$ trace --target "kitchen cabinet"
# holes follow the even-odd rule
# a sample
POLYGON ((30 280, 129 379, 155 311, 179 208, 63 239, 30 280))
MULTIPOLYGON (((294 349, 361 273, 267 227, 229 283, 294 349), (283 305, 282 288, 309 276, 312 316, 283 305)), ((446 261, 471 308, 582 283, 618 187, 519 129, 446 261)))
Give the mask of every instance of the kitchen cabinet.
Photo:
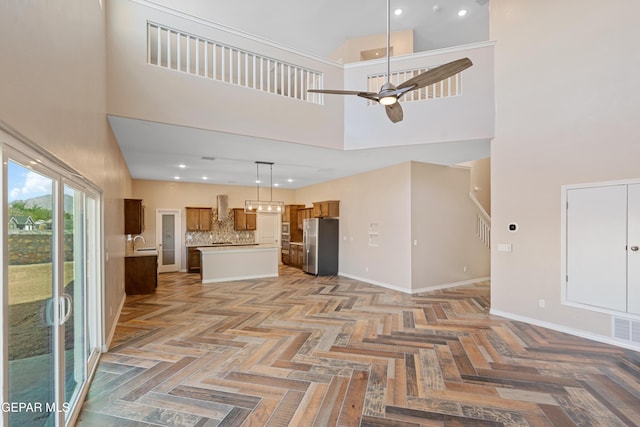
POLYGON ((143 200, 139 199, 124 199, 124 224, 125 234, 137 235, 142 233, 144 228, 144 211, 143 200))
POLYGON ((306 207, 303 205, 285 205, 282 219, 283 222, 288 222, 290 223, 294 221, 297 221, 297 213, 299 209, 303 209, 306 207))
POLYGON ((290 244, 290 256, 289 254, 290 261, 290 265, 297 267, 301 267, 301 266, 303 262, 303 245, 301 244, 297 244, 293 243, 295 244, 290 244))
POLYGON ((155 292, 157 285, 157 255, 147 255, 143 256, 125 256, 125 291, 127 295, 133 295, 150 294, 155 292))
POLYGON ((308 219, 313 217, 313 208, 304 208, 297 211, 298 219, 297 227, 302 233, 304 219, 308 219))
POLYGON ((187 272, 191 273, 195 273, 200 272, 201 262, 200 251, 195 247, 187 247, 187 272))
POLYGON ((186 207, 186 221, 187 231, 207 231, 211 230, 211 219, 212 209, 210 208, 186 207))
POLYGON ((255 213, 246 213, 243 208, 233 208, 234 218, 234 230, 239 231, 247 231, 256 230, 256 226, 257 222, 255 213))
POLYGON ((298 213, 306 207, 303 205, 285 205, 282 220, 283 224, 288 222, 289 226, 289 241, 294 242, 302 241, 302 228, 298 221, 300 217, 298 213))
POLYGON ((313 202, 313 217, 318 218, 323 218, 327 217, 331 218, 335 218, 339 217, 339 201, 331 201, 313 202))

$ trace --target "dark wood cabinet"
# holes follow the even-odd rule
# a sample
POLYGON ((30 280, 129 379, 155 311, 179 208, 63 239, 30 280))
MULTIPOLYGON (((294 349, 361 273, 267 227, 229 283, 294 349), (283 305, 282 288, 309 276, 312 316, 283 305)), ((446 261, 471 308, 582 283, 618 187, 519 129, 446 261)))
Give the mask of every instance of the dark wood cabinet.
POLYGON ((143 256, 129 256, 125 257, 125 291, 127 295, 133 295, 150 294, 155 292, 157 285, 157 255, 147 255, 143 256))
POLYGON ((319 218, 323 218, 327 217, 331 218, 335 218, 339 217, 339 201, 333 201, 313 202, 313 217, 319 218))
POLYGON ((303 244, 290 244, 289 256, 290 266, 301 267, 303 262, 303 244))
POLYGON ((299 224, 299 212, 305 208, 305 205, 285 205, 282 220, 283 223, 289 223, 289 238, 291 242, 296 242, 302 240, 302 228, 299 224))
POLYGON ((297 228, 302 232, 303 228, 304 219, 312 218, 313 216, 313 208, 304 208, 297 211, 298 219, 297 228))
POLYGON ((125 234, 137 235, 142 233, 144 229, 144 211, 143 200, 139 199, 124 199, 124 224, 125 234))
POLYGON ((199 250, 195 247, 187 247, 187 271, 190 273, 195 273, 200 272, 201 268, 201 254, 199 250))
POLYGON ((186 221, 187 231, 207 231, 211 230, 211 219, 212 209, 210 208, 186 207, 186 221))
POLYGON ((256 230, 257 226, 257 218, 255 213, 246 213, 243 208, 233 208, 234 218, 234 230, 239 231, 247 231, 256 230))

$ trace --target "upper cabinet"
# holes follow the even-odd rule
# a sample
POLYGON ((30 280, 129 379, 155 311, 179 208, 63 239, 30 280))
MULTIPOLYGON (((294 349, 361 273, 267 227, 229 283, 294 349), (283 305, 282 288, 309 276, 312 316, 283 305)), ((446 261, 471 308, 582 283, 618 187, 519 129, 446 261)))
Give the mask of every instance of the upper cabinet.
POLYGON ((211 219, 212 209, 208 208, 186 207, 186 221, 187 231, 207 231, 211 230, 211 219))
POLYGON ((335 218, 339 217, 340 212, 339 211, 340 202, 335 200, 331 201, 315 202, 313 204, 313 217, 318 218, 323 218, 327 217, 331 218, 335 218))
POLYGON ((124 233, 127 234, 137 235, 142 233, 144 228, 144 211, 143 200, 139 199, 124 199, 124 233))
POLYGON ((303 230, 303 227, 304 219, 312 218, 313 216, 313 208, 306 208, 302 209, 299 209, 297 213, 298 218, 297 227, 299 230, 303 230))
POLYGON ((246 213, 243 208, 233 208, 234 216, 234 230, 239 231, 256 230, 257 219, 255 213, 246 213))

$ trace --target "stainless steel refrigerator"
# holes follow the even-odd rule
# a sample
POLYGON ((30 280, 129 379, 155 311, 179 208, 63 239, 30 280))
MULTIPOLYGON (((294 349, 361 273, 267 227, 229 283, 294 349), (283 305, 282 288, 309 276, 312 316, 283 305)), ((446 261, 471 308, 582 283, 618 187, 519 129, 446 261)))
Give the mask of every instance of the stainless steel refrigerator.
POLYGON ((311 218, 303 220, 303 271, 315 275, 333 275, 338 273, 339 224, 338 219, 332 218, 311 218))

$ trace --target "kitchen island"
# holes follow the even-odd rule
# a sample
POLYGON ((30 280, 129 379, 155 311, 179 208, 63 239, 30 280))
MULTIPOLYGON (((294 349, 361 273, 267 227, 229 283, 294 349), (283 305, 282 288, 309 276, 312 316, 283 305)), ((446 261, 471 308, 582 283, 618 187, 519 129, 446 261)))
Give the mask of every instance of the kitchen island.
POLYGON ((201 277, 202 283, 210 283, 270 277, 277 277, 279 260, 278 256, 280 251, 278 246, 272 245, 256 244, 258 245, 238 245, 213 247, 207 246, 197 248, 201 254, 201 277))

